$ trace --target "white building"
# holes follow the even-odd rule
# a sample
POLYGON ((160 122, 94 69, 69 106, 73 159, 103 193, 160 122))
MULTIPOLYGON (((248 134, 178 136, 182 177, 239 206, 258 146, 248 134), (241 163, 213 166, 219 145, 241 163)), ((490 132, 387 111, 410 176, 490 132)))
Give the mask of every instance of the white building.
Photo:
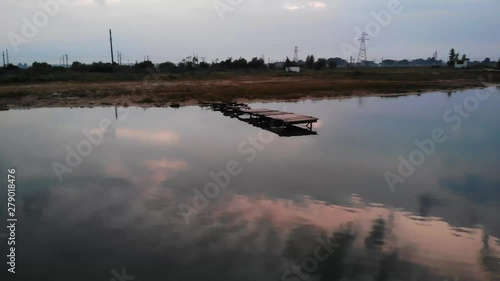
POLYGON ((300 73, 300 67, 298 66, 290 66, 292 67, 287 67, 285 68, 286 72, 293 72, 300 73))
POLYGON ((464 59, 466 60, 459 60, 455 61, 455 65, 453 66, 457 69, 466 68, 468 67, 468 59, 464 59))

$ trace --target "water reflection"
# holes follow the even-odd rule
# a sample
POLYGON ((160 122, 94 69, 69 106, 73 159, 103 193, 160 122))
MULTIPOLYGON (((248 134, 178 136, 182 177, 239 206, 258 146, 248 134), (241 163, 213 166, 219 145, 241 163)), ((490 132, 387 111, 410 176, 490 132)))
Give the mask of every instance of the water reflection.
POLYGON ((438 206, 442 206, 443 204, 442 200, 441 200, 437 198, 433 194, 429 194, 425 193, 418 196, 419 206, 419 215, 423 217, 427 217, 430 215, 432 208, 438 206))
MULTIPOLYGON (((393 194, 387 186, 383 174, 397 165, 398 157, 415 149, 414 140, 428 137, 435 127, 445 127, 441 115, 453 104, 462 102, 473 90, 448 96, 442 93, 393 99, 363 98, 362 107, 357 99, 288 103, 256 104, 252 107, 283 108, 301 114, 318 116, 321 121, 318 135, 295 138, 277 138, 256 153, 255 160, 249 162, 238 151, 239 144, 262 131, 261 127, 248 126, 239 120, 196 107, 177 109, 130 109, 130 117, 116 123, 116 128, 60 183, 51 167, 52 161, 63 161, 66 156, 65 146, 75 146, 83 137, 81 130, 96 128, 102 118, 115 118, 115 108, 14 110, 0 113, 0 170, 15 166, 18 170, 19 268, 16 280, 111 280, 111 270, 126 268, 127 273, 141 280, 304 280, 305 275, 311 280, 440 280, 499 280, 500 245, 498 160, 500 156, 500 125, 498 121, 499 95, 494 95, 475 112, 458 132, 449 132, 450 139, 393 194), (242 174, 231 179, 230 185, 187 225, 179 215, 178 204, 192 201, 194 187, 202 188, 210 179, 209 172, 223 170, 229 159, 241 162, 242 174), (317 260, 318 239, 337 246, 325 259, 317 260)), ((5 201, 0 203, 0 216, 5 219, 5 201)), ((6 252, 6 243, 0 243, 0 253, 6 252)), ((322 256, 327 253, 324 247, 319 249, 322 256)))
POLYGON ((225 116, 232 117, 256 127, 276 134, 282 137, 306 136, 311 135, 317 135, 317 132, 312 130, 313 126, 317 128, 317 124, 310 124, 310 128, 305 128, 298 125, 293 125, 287 126, 271 120, 265 118, 253 117, 243 114, 236 109, 242 107, 248 106, 246 104, 234 103, 224 104, 217 103, 213 104, 203 104, 202 107, 208 107, 215 111, 219 111, 225 116))

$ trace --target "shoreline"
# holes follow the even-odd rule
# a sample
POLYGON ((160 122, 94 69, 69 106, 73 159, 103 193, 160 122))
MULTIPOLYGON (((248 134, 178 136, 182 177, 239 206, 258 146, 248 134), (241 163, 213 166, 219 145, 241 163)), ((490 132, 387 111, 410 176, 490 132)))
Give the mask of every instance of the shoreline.
POLYGON ((34 84, 0 85, 0 109, 52 108, 105 107, 109 106, 172 107, 195 105, 205 102, 238 102, 247 103, 270 102, 295 102, 303 100, 338 99, 357 97, 390 97, 416 95, 432 92, 447 92, 487 87, 485 81, 492 86, 500 85, 500 71, 474 70, 465 71, 445 70, 433 71, 429 69, 403 69, 396 72, 385 69, 364 70, 365 72, 346 70, 331 72, 315 72, 293 75, 270 73, 247 75, 235 75, 219 79, 214 78, 204 79, 185 77, 169 81, 165 76, 158 75, 147 81, 71 82, 53 82, 34 84))
MULTIPOLYGON (((294 99, 236 99, 229 102, 250 104, 255 103, 272 103, 276 102, 291 103, 303 101, 339 100, 344 99, 371 97, 379 97, 394 98, 414 96, 419 96, 425 94, 432 94, 450 92, 458 92, 475 89, 484 89, 490 87, 500 86, 500 84, 492 84, 487 86, 444 89, 431 89, 420 92, 392 93, 394 94, 376 93, 358 93, 350 95, 320 96, 306 96, 294 99)), ((206 103, 210 103, 227 102, 225 101, 217 101, 191 100, 180 102, 174 102, 162 104, 144 103, 118 104, 113 104, 105 102, 100 103, 92 102, 86 103, 82 101, 78 101, 74 103, 68 103, 63 100, 58 103, 53 101, 49 105, 42 104, 31 106, 19 106, 6 104, 7 108, 1 108, 6 105, 1 103, 2 99, 0 99, 0 111, 37 109, 50 108, 97 108, 120 107, 158 108, 177 108, 191 106, 197 106, 206 103)))

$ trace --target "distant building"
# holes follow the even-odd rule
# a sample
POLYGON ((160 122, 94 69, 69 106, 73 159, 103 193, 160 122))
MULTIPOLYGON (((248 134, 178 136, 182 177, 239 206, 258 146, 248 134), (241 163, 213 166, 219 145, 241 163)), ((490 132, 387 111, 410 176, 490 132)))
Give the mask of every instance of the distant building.
POLYGON ((293 72, 300 73, 300 67, 298 66, 293 66, 285 68, 286 72, 293 72))
POLYGON ((470 60, 466 59, 464 60, 456 60, 455 63, 454 68, 458 69, 467 68, 468 66, 468 61, 470 60))
POLYGON ((274 65, 276 69, 283 69, 285 64, 285 62, 275 62, 274 65))

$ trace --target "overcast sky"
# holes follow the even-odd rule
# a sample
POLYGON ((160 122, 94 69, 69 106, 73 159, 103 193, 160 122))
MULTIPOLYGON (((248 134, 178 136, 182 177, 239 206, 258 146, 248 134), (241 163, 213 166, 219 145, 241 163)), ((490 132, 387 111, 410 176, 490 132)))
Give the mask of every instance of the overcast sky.
POLYGON ((61 54, 68 54, 70 61, 77 60, 84 62, 99 61, 110 61, 108 29, 113 29, 115 51, 120 50, 123 55, 123 62, 141 60, 147 54, 154 62, 177 61, 196 53, 208 60, 244 57, 248 59, 256 56, 274 60, 283 60, 287 55, 292 59, 294 46, 300 46, 299 58, 304 59, 307 54, 313 54, 317 57, 340 57, 348 59, 351 54, 357 57, 359 31, 367 31, 371 36, 367 47, 369 59, 379 61, 383 58, 428 58, 436 49, 443 59, 451 47, 473 59, 483 60, 486 56, 496 60, 500 57, 500 0, 400 0, 400 6, 393 0, 60 0, 0 0, 0 49, 9 49, 10 63, 41 61, 58 64, 61 54), (39 3, 57 1, 63 3, 47 16, 48 20, 44 25, 44 15, 48 14, 39 3), (381 12, 389 16, 377 21, 375 14, 381 12), (34 25, 38 30, 34 32, 25 26, 34 25))

